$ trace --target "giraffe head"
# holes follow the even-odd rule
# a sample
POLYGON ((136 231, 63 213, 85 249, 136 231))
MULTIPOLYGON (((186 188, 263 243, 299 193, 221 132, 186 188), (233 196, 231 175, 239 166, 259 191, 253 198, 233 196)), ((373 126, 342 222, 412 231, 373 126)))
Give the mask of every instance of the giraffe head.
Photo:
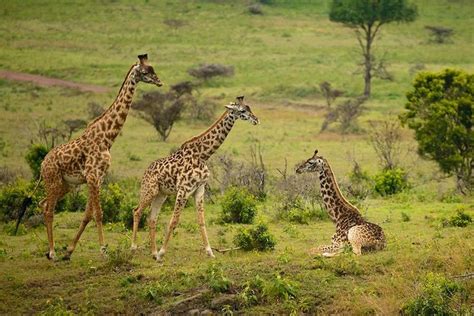
POLYGON ((138 79, 138 83, 140 81, 147 83, 154 84, 158 86, 162 86, 163 84, 160 79, 159 79, 152 66, 148 64, 148 58, 147 54, 142 54, 144 55, 138 55, 139 60, 136 64, 134 68, 135 73, 134 74, 136 79, 138 79))
POLYGON ((313 156, 297 167, 296 172, 296 173, 300 174, 306 172, 314 172, 323 170, 323 168, 326 162, 324 157, 316 155, 318 154, 318 150, 316 149, 313 156))
POLYGON ((236 98, 237 102, 232 102, 228 105, 225 106, 231 113, 235 115, 240 119, 245 121, 249 121, 254 125, 256 125, 260 123, 258 118, 253 114, 248 104, 244 102, 244 96, 239 96, 236 98))

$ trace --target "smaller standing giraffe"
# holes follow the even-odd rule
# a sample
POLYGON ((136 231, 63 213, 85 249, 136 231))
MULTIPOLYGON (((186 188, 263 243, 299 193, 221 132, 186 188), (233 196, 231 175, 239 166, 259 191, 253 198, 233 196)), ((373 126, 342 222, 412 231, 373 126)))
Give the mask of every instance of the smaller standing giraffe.
POLYGON ((249 121, 254 125, 258 124, 259 120, 252 112, 249 106, 243 102, 244 96, 237 97, 237 102, 226 105, 227 109, 221 117, 203 133, 186 141, 173 155, 154 161, 145 172, 141 183, 140 200, 138 206, 134 211, 133 235, 131 249, 135 250, 137 246, 137 237, 138 225, 143 210, 151 204, 151 212, 149 218, 149 225, 151 248, 152 255, 157 261, 161 260, 165 253, 172 233, 178 223, 180 214, 190 196, 194 194, 196 210, 202 238, 206 252, 211 257, 215 257, 209 243, 205 225, 204 212, 204 199, 205 185, 209 177, 209 172, 206 162, 215 151, 221 146, 237 119, 249 121), (157 250, 155 237, 157 216, 167 196, 176 193, 176 200, 173 214, 168 226, 163 244, 159 252, 157 250))
POLYGON ((140 81, 157 85, 162 85, 153 68, 148 63, 146 54, 138 56, 139 61, 131 66, 116 98, 110 107, 88 125, 82 135, 71 141, 53 148, 46 156, 41 165, 41 177, 44 182, 46 193, 46 198, 40 202, 40 206, 43 208, 49 244, 49 251, 46 255, 48 259, 55 259, 53 232, 53 220, 56 203, 69 191, 70 187, 86 183, 88 187, 89 194, 85 214, 79 229, 64 258, 69 259, 77 244, 81 235, 89 222, 94 215, 98 231, 101 252, 105 252, 105 247, 102 226, 102 212, 99 199, 99 190, 106 172, 110 165, 111 160, 110 149, 125 123, 136 87, 140 81))
POLYGON ((324 204, 332 221, 336 224, 336 232, 333 236, 331 245, 317 247, 312 249, 311 252, 328 257, 336 255, 343 250, 344 245, 348 243, 352 246, 353 252, 358 255, 362 255, 362 249, 367 250, 380 250, 384 248, 385 244, 385 237, 382 228, 375 224, 368 222, 363 218, 358 209, 346 200, 339 188, 333 172, 327 160, 321 156, 317 156, 319 150, 315 150, 314 155, 309 159, 298 167, 296 173, 300 174, 306 172, 319 172, 320 186, 324 204))

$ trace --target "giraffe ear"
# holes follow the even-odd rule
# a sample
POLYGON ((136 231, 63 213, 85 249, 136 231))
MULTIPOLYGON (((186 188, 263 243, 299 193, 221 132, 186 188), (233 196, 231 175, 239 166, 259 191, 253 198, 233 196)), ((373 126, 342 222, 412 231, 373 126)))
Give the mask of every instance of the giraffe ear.
POLYGON ((140 54, 142 55, 138 55, 138 58, 141 64, 145 63, 145 61, 146 63, 148 59, 148 55, 146 54, 140 54))
POLYGON ((314 155, 317 155, 318 153, 318 149, 316 149, 314 153, 314 155))
POLYGON ((239 96, 236 98, 238 102, 238 104, 243 104, 244 96, 239 96))

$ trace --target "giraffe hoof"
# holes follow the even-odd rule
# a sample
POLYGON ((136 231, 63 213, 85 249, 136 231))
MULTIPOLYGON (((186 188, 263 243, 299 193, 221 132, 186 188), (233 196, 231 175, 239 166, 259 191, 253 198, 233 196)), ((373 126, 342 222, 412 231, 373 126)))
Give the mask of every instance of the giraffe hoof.
POLYGON ((45 255, 48 260, 54 260, 55 258, 54 254, 50 254, 50 252, 47 252, 45 255))
POLYGON ((64 261, 70 261, 71 257, 71 254, 67 254, 63 256, 62 259, 64 261))
POLYGON ((214 258, 215 258, 215 256, 211 248, 207 249, 206 248, 206 252, 209 257, 214 258))

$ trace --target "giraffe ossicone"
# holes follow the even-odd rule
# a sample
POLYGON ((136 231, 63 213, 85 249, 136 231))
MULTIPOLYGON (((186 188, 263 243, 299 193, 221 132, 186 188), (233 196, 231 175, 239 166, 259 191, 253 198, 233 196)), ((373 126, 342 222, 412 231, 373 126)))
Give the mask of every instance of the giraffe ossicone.
POLYGON ((343 195, 340 190, 333 172, 327 160, 323 157, 318 155, 318 150, 316 149, 312 157, 307 160, 296 169, 296 173, 300 174, 307 172, 318 172, 319 176, 320 189, 324 205, 331 219, 336 224, 336 233, 332 236, 332 245, 320 246, 315 248, 310 251, 314 254, 319 254, 327 257, 331 257, 341 252, 346 244, 350 244, 354 253, 358 255, 362 255, 362 250, 380 250, 384 248, 386 243, 384 232, 380 226, 369 222, 364 219, 357 208, 349 202, 343 195))
POLYGON ((101 252, 105 252, 105 246, 102 225, 102 212, 99 200, 99 190, 111 161, 110 149, 125 123, 136 87, 140 81, 160 86, 163 84, 155 72, 152 66, 148 64, 147 54, 138 56, 138 61, 130 67, 117 96, 113 104, 98 117, 88 124, 84 132, 78 137, 66 143, 53 148, 46 156, 41 165, 41 177, 44 183, 47 197, 39 203, 43 209, 49 244, 49 251, 46 255, 48 259, 55 259, 53 231, 54 210, 57 202, 69 191, 71 186, 87 183, 89 194, 85 213, 77 234, 68 248, 64 259, 69 259, 89 221, 95 216, 99 237, 99 241, 101 252))
POLYGON ((137 236, 138 226, 143 210, 151 204, 151 211, 149 217, 149 228, 152 256, 157 260, 161 260, 165 253, 172 233, 178 223, 180 215, 189 197, 194 194, 195 203, 200 231, 206 253, 209 257, 214 257, 207 235, 204 216, 204 200, 205 186, 209 177, 209 171, 206 162, 222 144, 238 119, 249 121, 254 125, 260 122, 251 110, 249 105, 244 102, 244 96, 238 96, 236 101, 225 106, 226 110, 217 121, 210 126, 206 131, 182 144, 178 150, 169 156, 152 162, 145 172, 141 182, 140 199, 138 206, 134 211, 133 235, 131 249, 137 249, 137 236), (176 193, 176 201, 173 213, 169 223, 161 249, 157 252, 156 239, 156 223, 158 214, 167 197, 176 193))

